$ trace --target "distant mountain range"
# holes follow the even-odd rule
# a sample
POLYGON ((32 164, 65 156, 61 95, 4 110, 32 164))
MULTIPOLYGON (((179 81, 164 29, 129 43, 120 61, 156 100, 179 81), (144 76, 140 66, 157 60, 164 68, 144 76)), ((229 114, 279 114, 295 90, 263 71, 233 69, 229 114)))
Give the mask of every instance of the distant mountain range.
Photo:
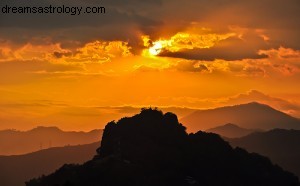
POLYGON ((300 130, 293 130, 275 129, 270 131, 264 132, 257 132, 241 138, 231 139, 226 139, 231 145, 236 146, 242 147, 251 152, 255 152, 266 156, 270 158, 272 162, 276 163, 285 169, 292 172, 296 174, 300 177, 300 135, 300 130))
POLYGON ((274 109, 267 105, 262 104, 255 102, 251 103, 224 107, 213 109, 196 111, 188 116, 184 117, 180 120, 183 123, 187 126, 188 131, 192 132, 196 132, 200 130, 206 130, 217 127, 226 123, 233 123, 243 128, 251 129, 255 129, 270 130, 275 128, 290 129, 300 129, 300 120, 289 115, 274 109))
POLYGON ((99 141, 101 138, 103 130, 95 130, 88 132, 67 132, 63 131, 56 127, 38 127, 28 131, 6 130, 0 131, 0 155, 17 155, 24 154, 37 151, 43 149, 54 147, 62 147, 68 145, 73 145, 88 144, 99 141))
POLYGON ((246 185, 249 186, 300 186, 298 178, 291 173, 284 171, 279 167, 272 164, 268 158, 255 154, 251 154, 240 148, 233 148, 216 134, 202 132, 200 131, 194 134, 187 134, 184 127, 179 123, 176 115, 169 113, 164 114, 160 111, 151 109, 143 109, 140 114, 130 117, 123 118, 117 122, 111 122, 106 125, 102 139, 101 146, 97 151, 98 154, 91 160, 82 165, 65 165, 53 173, 47 176, 31 180, 25 184, 28 186, 46 186, 50 185, 67 186, 102 185, 117 186, 121 185, 144 186, 156 185, 175 186, 187 186, 191 185, 198 186, 202 185, 209 186, 225 185, 236 186, 246 185))
POLYGON ((26 181, 34 177, 37 177, 48 174, 54 171, 63 165, 69 163, 81 164, 92 158, 96 153, 96 149, 100 146, 100 142, 90 144, 74 146, 58 147, 47 149, 32 153, 24 155, 6 156, 0 156, 0 186, 24 186, 26 181))
POLYGON ((205 131, 208 132, 215 133, 220 135, 221 136, 231 138, 236 138, 245 136, 257 131, 259 130, 249 129, 242 128, 234 124, 229 123, 227 124, 222 126, 216 127, 205 131))

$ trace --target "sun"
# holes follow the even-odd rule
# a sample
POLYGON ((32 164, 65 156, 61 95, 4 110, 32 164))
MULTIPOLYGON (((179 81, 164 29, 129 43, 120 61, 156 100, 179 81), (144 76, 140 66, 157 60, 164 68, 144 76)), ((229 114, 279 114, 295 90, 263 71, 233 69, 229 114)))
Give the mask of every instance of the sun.
POLYGON ((154 56, 155 56, 161 53, 163 46, 161 42, 157 41, 158 42, 154 42, 152 47, 149 48, 149 53, 154 56))

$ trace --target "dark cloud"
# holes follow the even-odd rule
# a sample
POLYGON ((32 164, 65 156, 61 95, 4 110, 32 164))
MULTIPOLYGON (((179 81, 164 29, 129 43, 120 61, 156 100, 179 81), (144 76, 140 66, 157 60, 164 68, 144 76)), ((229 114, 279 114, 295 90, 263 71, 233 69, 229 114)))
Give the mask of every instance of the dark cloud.
POLYGON ((202 72, 209 71, 209 69, 203 64, 198 63, 200 62, 194 61, 183 61, 181 62, 180 62, 176 65, 174 67, 176 70, 186 72, 202 72))
POLYGON ((217 59, 221 59, 230 61, 246 59, 257 59, 266 58, 269 56, 262 54, 258 54, 259 50, 268 48, 270 46, 262 40, 264 39, 257 36, 255 38, 252 34, 250 35, 245 35, 245 38, 232 37, 225 40, 221 41, 211 48, 197 49, 187 49, 177 52, 163 51, 159 56, 180 58, 194 60, 213 61, 217 59))
POLYGON ((71 52, 55 52, 54 51, 53 56, 57 58, 68 57, 72 56, 74 54, 71 52))
POLYGON ((95 40, 121 40, 130 42, 131 45, 137 47, 139 40, 138 31, 149 33, 161 24, 161 21, 153 19, 149 16, 143 14, 139 12, 146 12, 153 7, 157 6, 162 3, 160 0, 148 1, 150 0, 143 1, 131 0, 127 1, 113 0, 99 0, 85 1, 79 0, 59 1, 43 0, 45 1, 35 0, 26 1, 16 0, 12 0, 10 1, 0 1, 0 8, 6 5, 11 6, 59 6, 63 5, 68 6, 81 6, 85 7, 90 6, 104 6, 106 9, 106 14, 87 14, 81 15, 55 14, 29 14, 25 15, 15 14, 1 14, 0 19, 0 38, 13 41, 16 43, 38 42, 43 43, 45 39, 38 39, 41 38, 46 38, 53 43, 61 43, 65 47, 73 47, 71 45, 75 43, 81 46, 88 42, 95 40))
MULTIPOLYGON (((28 1, 20 0, 1 0, 0 7, 6 4, 11 5, 49 5, 90 6, 105 6, 107 10, 105 15, 98 14, 77 16, 63 15, 9 15, 1 14, 0 19, 0 34, 1 38, 12 40, 16 42, 27 42, 32 40, 32 38, 43 37, 51 38, 51 42, 61 42, 66 47, 70 47, 69 41, 77 41, 82 44, 96 39, 111 40, 119 40, 128 41, 135 49, 139 47, 140 34, 148 34, 154 39, 162 35, 174 34, 176 32, 184 30, 193 23, 197 23, 201 27, 210 27, 217 31, 228 30, 228 27, 233 25, 251 29, 262 29, 271 39, 273 44, 291 48, 300 49, 300 25, 298 22, 300 15, 300 4, 299 0, 262 0, 258 1, 248 0, 213 0, 209 1, 203 0, 192 1, 170 0, 129 0, 125 1, 121 0, 70 0, 66 1, 38 0, 32 0, 28 1)), ((247 53, 234 58, 239 58, 245 56, 249 56, 247 53)), ((224 54, 220 56, 225 58, 228 57, 224 54)))

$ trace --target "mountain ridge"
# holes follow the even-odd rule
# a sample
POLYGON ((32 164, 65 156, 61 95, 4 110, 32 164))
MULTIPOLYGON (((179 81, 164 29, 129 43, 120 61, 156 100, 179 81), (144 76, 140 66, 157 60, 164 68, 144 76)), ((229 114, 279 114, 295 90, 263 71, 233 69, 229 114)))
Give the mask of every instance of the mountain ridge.
POLYGON ((246 149, 251 152, 255 152, 269 157, 273 162, 278 164, 285 169, 294 173, 300 177, 300 164, 298 160, 300 156, 300 148, 298 144, 300 143, 300 130, 296 130, 290 129, 291 130, 281 129, 273 129, 273 130, 262 132, 256 132, 243 137, 234 139, 226 138, 226 141, 229 141, 232 146, 238 146, 246 149))
POLYGON ((220 126, 216 127, 206 130, 206 132, 208 132, 215 133, 228 138, 236 138, 245 136, 250 134, 251 133, 258 131, 259 130, 252 129, 248 129, 240 127, 238 125, 230 123, 227 123, 227 124, 220 126))
POLYGON ((267 105, 256 102, 252 102, 250 103, 223 107, 212 109, 195 111, 195 112, 185 117, 180 120, 183 124, 184 122, 188 128, 188 131, 194 132, 200 130, 207 130, 211 128, 217 127, 225 123, 233 123, 243 128, 256 129, 269 130, 274 128, 295 129, 300 129, 300 120, 280 111, 277 110, 267 105))

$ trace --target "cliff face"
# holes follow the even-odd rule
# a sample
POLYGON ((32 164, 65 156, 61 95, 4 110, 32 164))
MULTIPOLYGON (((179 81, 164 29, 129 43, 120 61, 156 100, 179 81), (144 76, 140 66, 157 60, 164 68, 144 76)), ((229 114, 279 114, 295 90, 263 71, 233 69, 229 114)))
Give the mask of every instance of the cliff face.
POLYGON ((217 135, 208 133, 200 132, 193 134, 187 134, 184 127, 178 121, 177 116, 171 113, 164 114, 159 111, 151 109, 143 109, 141 113, 130 118, 124 118, 116 122, 112 122, 108 123, 104 131, 101 146, 97 151, 98 155, 92 160, 82 165, 65 165, 54 173, 48 176, 32 180, 27 183, 27 186, 60 185, 147 185, 205 185, 209 186, 218 185, 228 185, 232 186, 239 185, 252 185, 277 186, 299 185, 298 178, 292 174, 284 171, 279 167, 274 165, 266 158, 256 154, 250 154, 244 150, 239 148, 234 149, 217 135))

